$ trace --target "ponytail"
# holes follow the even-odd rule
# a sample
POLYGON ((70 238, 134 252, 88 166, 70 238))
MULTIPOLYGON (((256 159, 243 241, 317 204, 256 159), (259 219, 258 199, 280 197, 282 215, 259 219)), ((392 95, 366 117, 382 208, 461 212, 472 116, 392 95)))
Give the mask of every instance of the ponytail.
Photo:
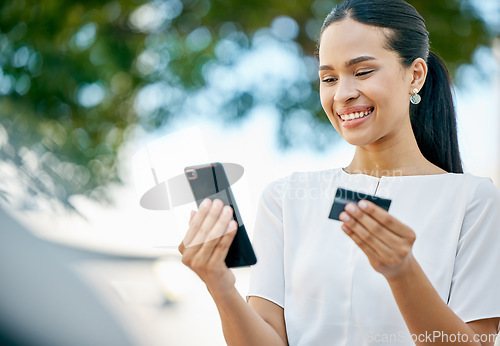
POLYGON ((441 59, 435 54, 430 51, 427 63, 428 67, 428 72, 426 81, 420 92, 422 99, 421 103, 417 105, 411 104, 410 113, 411 124, 419 149, 427 160, 448 172, 457 173, 463 173, 462 163, 459 151, 456 120, 456 116, 451 89, 451 81, 447 70, 441 59))

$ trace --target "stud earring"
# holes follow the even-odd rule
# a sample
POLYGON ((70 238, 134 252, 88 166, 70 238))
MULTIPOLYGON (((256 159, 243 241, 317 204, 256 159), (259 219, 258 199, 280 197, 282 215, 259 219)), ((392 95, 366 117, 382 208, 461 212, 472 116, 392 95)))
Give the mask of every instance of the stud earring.
POLYGON ((410 102, 415 105, 419 104, 421 101, 421 97, 418 93, 418 89, 413 89, 413 92, 410 98, 410 102))

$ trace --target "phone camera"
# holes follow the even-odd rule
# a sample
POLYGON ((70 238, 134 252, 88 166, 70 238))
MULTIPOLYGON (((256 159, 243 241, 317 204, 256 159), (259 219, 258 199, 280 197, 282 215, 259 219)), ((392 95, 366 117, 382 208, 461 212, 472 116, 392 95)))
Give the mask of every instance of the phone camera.
POLYGON ((198 176, 198 175, 195 169, 190 169, 186 171, 186 175, 189 180, 193 180, 197 178, 198 176))

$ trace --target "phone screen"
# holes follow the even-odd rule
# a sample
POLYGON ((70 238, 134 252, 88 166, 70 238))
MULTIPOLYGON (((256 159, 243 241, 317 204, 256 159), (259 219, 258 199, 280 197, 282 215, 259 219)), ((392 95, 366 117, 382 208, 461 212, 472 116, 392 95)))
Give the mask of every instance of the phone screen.
POLYGON ((216 199, 220 199, 226 205, 233 207, 233 218, 238 224, 238 228, 237 233, 229 250, 226 260, 227 267, 234 267, 251 265, 256 263, 256 258, 241 217, 233 195, 225 172, 222 164, 218 163, 212 163, 207 165, 193 166, 185 168, 185 174, 187 178, 198 206, 205 198, 216 199))

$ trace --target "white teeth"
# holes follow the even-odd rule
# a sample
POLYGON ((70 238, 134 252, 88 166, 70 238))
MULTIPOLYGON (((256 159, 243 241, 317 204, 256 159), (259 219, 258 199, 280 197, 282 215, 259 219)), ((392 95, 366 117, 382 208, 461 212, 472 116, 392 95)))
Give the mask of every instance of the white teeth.
POLYGON ((366 111, 364 112, 355 112, 357 113, 344 114, 340 116, 343 121, 352 120, 365 117, 366 116, 372 112, 370 111, 366 111))

